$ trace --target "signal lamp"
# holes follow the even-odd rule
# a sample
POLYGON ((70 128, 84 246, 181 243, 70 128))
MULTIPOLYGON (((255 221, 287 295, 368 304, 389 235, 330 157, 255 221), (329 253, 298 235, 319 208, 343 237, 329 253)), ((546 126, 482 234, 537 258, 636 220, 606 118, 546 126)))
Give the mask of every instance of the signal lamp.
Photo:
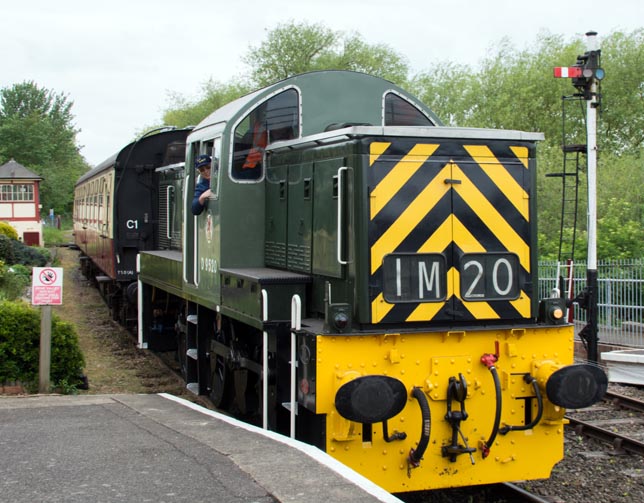
POLYGON ((340 312, 335 314, 334 320, 334 324, 338 330, 342 331, 343 330, 347 327, 349 320, 348 316, 344 313, 340 312))
POLYGON ((352 328, 351 315, 352 311, 352 307, 350 304, 340 303, 328 304, 326 307, 326 328, 332 332, 345 333, 350 332, 352 328))
POLYGON ((308 380, 309 379, 303 378, 300 382, 300 391, 301 391, 303 395, 308 395, 310 391, 310 384, 308 380))
POLYGON ((565 300, 561 298, 558 297, 554 298, 541 299, 539 306, 539 320, 541 323, 561 325, 565 323, 564 317, 565 309, 565 300))
POLYGON ((605 74, 604 70, 601 68, 584 68, 582 74, 584 78, 589 79, 594 77, 594 78, 598 80, 602 80, 604 78, 605 74))

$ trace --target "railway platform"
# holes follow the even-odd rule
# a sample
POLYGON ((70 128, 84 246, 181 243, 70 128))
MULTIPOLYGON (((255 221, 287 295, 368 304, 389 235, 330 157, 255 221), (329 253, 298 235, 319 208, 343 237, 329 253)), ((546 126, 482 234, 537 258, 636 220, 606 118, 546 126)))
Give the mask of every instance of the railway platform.
POLYGON ((348 502, 361 503, 384 502, 396 503, 400 500, 313 447, 240 422, 174 396, 162 395, 109 395, 0 397, 0 496, 0 500, 15 502, 122 502, 196 502, 251 503, 296 502, 319 503, 348 502))

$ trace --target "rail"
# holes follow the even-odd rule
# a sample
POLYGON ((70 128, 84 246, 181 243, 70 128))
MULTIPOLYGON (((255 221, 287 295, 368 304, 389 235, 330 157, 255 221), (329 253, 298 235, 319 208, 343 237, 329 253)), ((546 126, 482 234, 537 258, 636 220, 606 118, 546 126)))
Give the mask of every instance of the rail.
POLYGON ((582 434, 612 444, 617 449, 634 453, 644 457, 644 443, 635 439, 609 430, 588 422, 567 416, 566 417, 570 422, 570 427, 574 428, 576 434, 582 434))

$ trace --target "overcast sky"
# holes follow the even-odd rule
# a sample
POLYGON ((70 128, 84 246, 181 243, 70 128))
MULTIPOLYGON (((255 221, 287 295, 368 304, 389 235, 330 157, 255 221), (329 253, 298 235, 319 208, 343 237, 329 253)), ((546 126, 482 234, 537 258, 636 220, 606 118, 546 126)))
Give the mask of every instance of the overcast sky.
POLYGON ((241 59, 252 46, 259 46, 270 30, 288 21, 320 23, 331 29, 358 32, 368 44, 384 43, 408 59, 413 72, 426 70, 440 60, 475 65, 504 37, 521 49, 528 47, 542 31, 564 36, 567 41, 592 29, 601 35, 617 30, 629 32, 644 26, 644 7, 640 0, 542 0, 533 3, 510 0, 113 0, 106 2, 87 0, 0 0, 0 88, 30 80, 45 88, 68 95, 73 105, 81 152, 91 165, 98 164, 124 146, 144 127, 160 123, 163 111, 171 102, 168 96, 174 92, 191 99, 198 97, 202 85, 211 78, 223 82, 246 71, 241 59))

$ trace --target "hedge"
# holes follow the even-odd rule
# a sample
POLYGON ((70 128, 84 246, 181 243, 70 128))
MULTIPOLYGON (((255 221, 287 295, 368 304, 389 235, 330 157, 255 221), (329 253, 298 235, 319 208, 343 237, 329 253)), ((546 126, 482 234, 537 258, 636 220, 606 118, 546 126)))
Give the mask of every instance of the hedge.
MULTIPOLYGON (((35 390, 38 386, 39 349, 40 341, 40 312, 23 302, 0 301, 0 382, 21 381, 28 389, 35 390)), ((78 337, 73 326, 52 315, 51 350, 51 364, 50 379, 52 386, 67 389, 83 385, 82 370, 84 366, 84 358, 79 346, 78 337)))

